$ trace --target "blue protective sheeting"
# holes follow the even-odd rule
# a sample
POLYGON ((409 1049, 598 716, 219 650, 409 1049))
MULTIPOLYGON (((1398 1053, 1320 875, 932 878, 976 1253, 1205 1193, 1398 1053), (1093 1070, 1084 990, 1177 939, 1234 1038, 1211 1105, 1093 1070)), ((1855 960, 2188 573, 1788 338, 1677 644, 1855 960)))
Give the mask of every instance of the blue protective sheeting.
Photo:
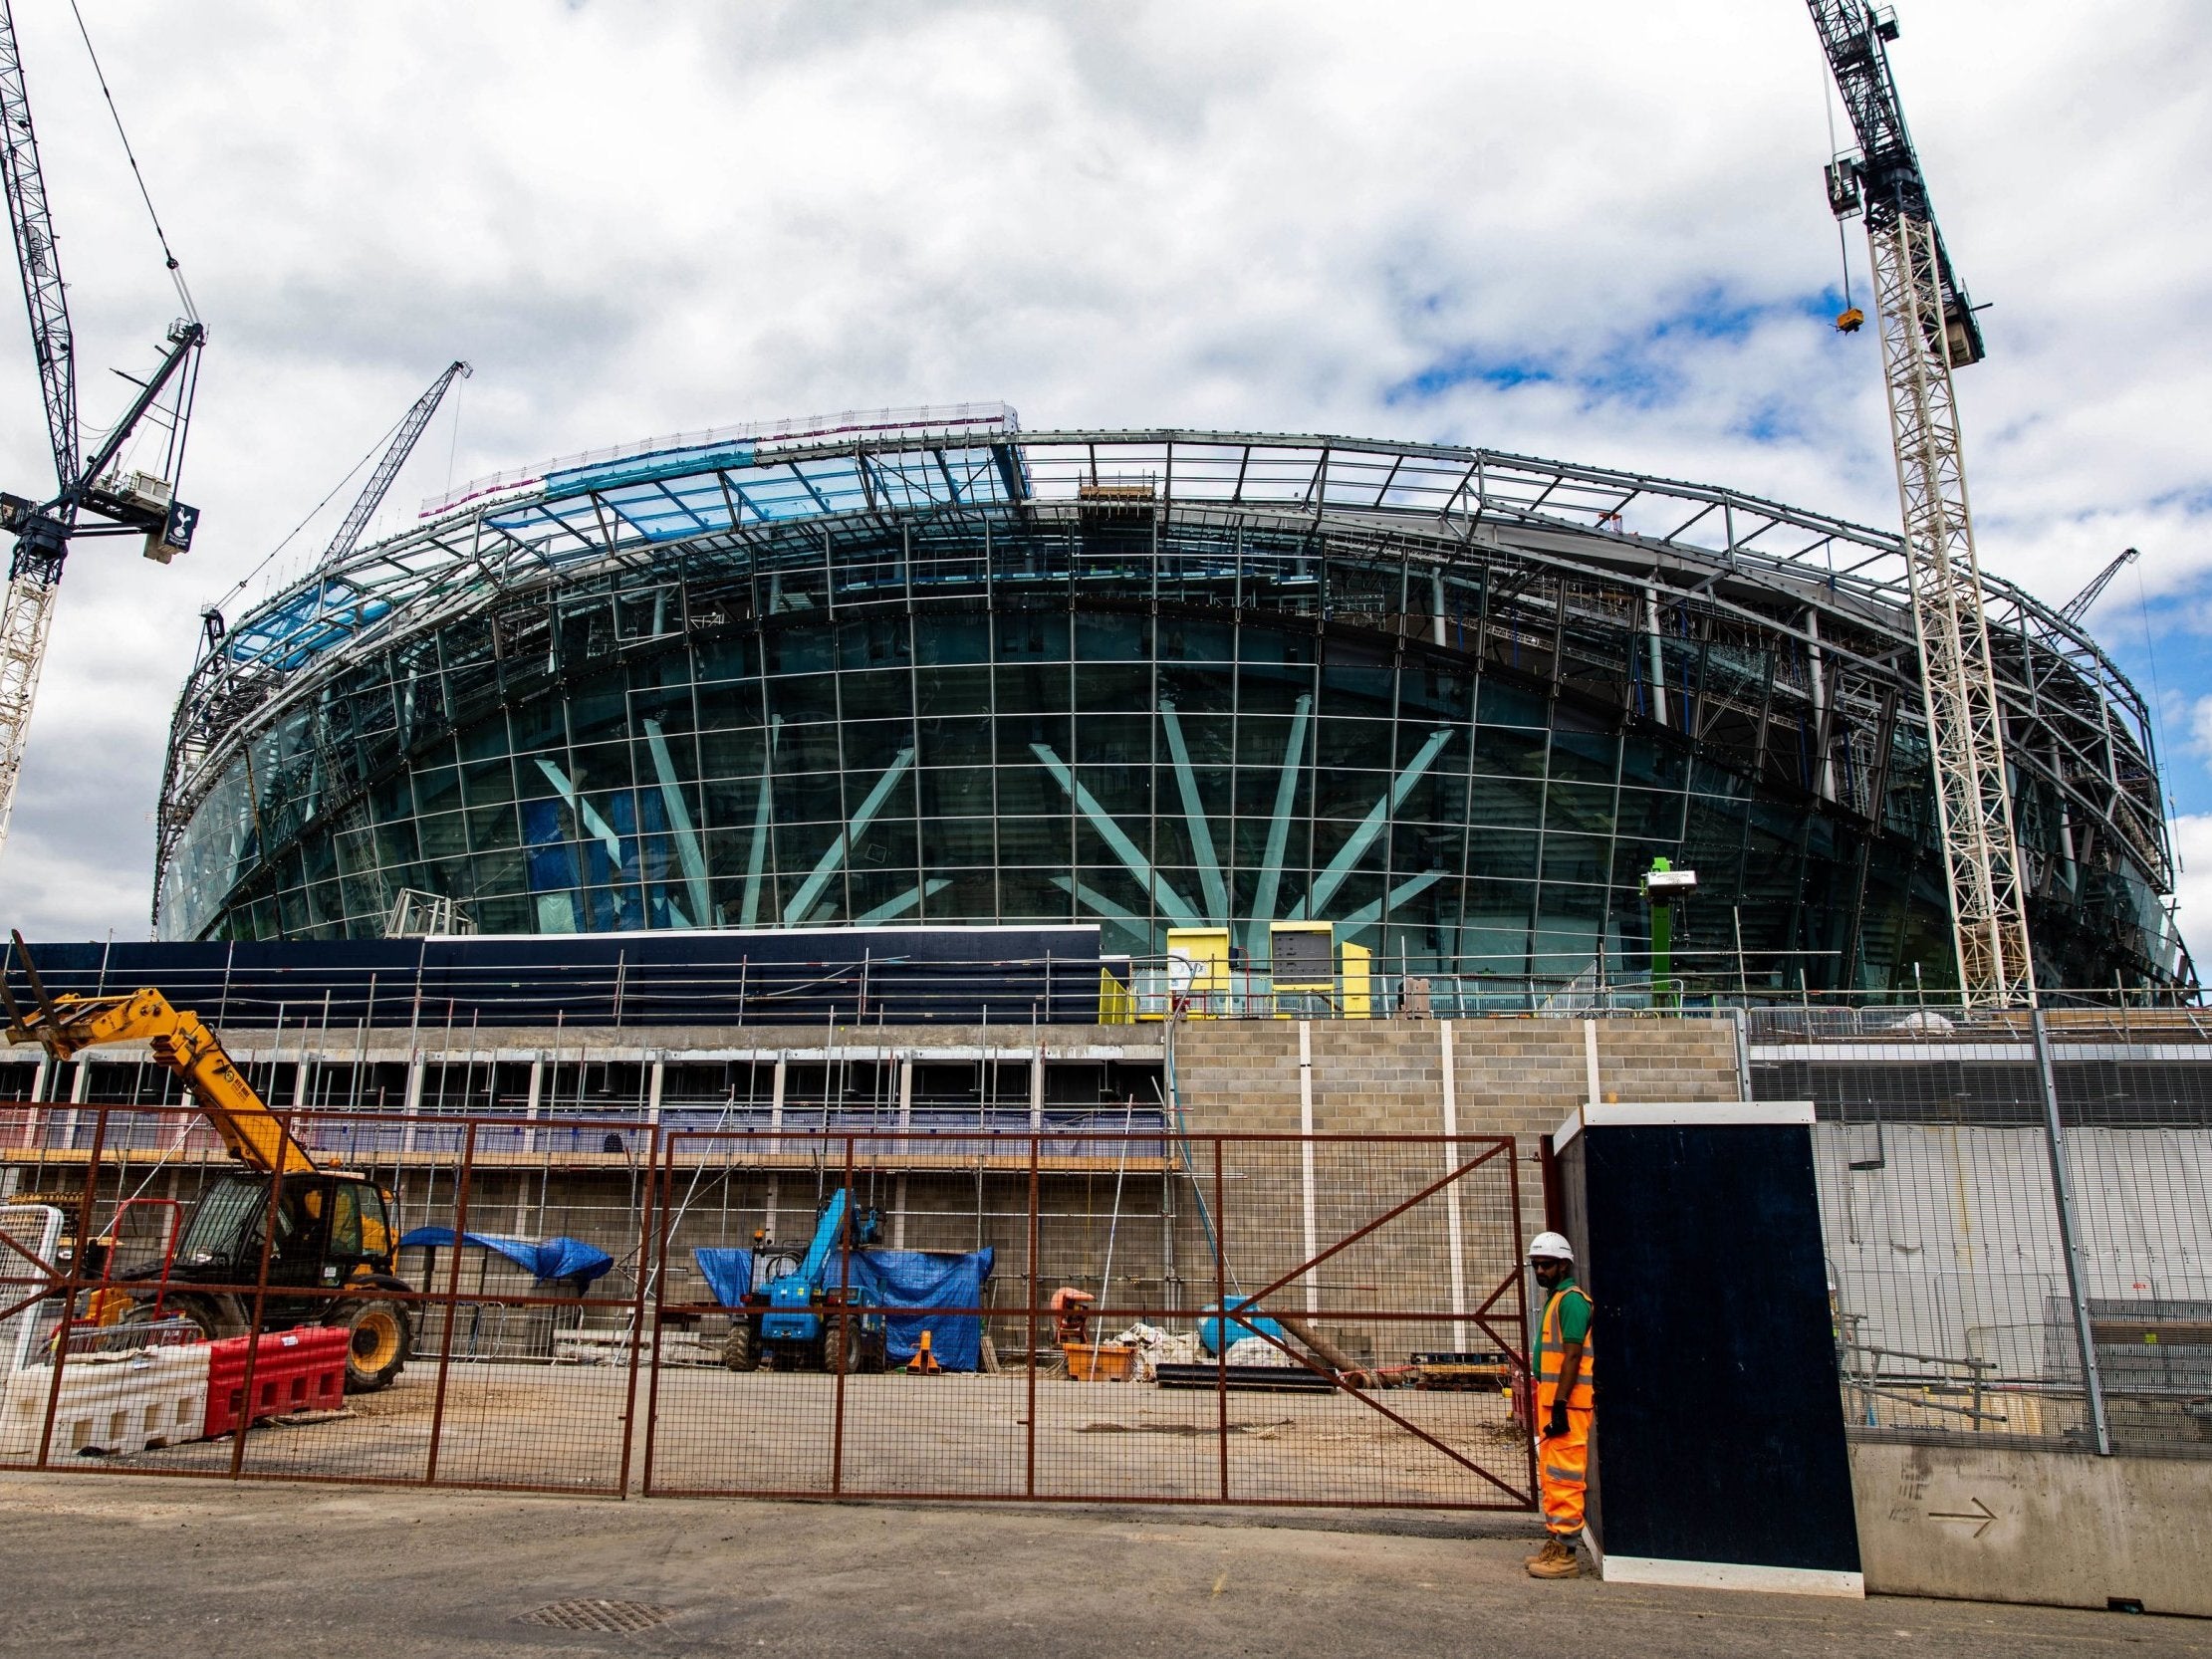
MULTIPOLYGON (((878 1250, 862 1250, 852 1255, 851 1282, 866 1301, 879 1305, 920 1309, 977 1308, 993 1268, 994 1251, 987 1249, 965 1254, 878 1250)), ((980 1368, 982 1321, 980 1314, 919 1311, 886 1316, 888 1354, 893 1361, 909 1360, 918 1348, 922 1330, 932 1332, 932 1352, 946 1371, 972 1371, 980 1368)), ((717 1302, 726 1307, 738 1307, 753 1285, 753 1251, 740 1248, 695 1248, 692 1255, 717 1302)), ((844 1283, 845 1269, 837 1256, 830 1258, 824 1281, 833 1286, 844 1283)))
MULTIPOLYGON (((565 1236, 538 1241, 470 1232, 459 1236, 461 1242, 497 1253, 533 1275, 540 1283, 571 1282, 580 1290, 612 1271, 613 1257, 596 1246, 565 1236)), ((421 1227, 408 1232, 399 1240, 399 1246, 451 1247, 456 1237, 451 1228, 421 1227)))

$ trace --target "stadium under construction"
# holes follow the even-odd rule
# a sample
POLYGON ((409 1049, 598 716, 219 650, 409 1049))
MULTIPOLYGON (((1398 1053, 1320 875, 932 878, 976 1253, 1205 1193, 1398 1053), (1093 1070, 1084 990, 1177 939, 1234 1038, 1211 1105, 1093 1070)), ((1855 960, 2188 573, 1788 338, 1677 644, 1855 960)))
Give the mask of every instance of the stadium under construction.
MULTIPOLYGON (((329 545, 244 607, 210 607, 165 749, 148 941, 9 942, 0 993, 0 1466, 607 1494, 1493 1510, 1545 1518, 1544 1577, 1591 1562, 1621 1582, 1855 1596, 1871 1590, 2212 1615, 2212 1026, 2182 940, 2151 709, 2082 620, 2134 549, 2055 606, 1980 568, 1951 376, 1986 355, 1977 314, 1942 242, 1888 69, 1889 8, 1810 0, 1856 148, 1830 154, 1827 204, 1865 223, 1871 300, 1852 304, 1847 237, 1840 334, 1875 325, 1899 498, 1898 534, 1713 486, 1454 445, 1253 431, 1027 429, 1003 403, 849 412, 625 443, 450 488, 397 533, 361 540, 467 361, 453 359, 399 420, 329 545), (1596 1380, 1531 1258, 1572 1258, 1608 1356, 1596 1380)), ((120 425, 91 441, 12 18, 0 0, 0 167, 36 349, 56 483, 0 502, 15 549, 0 614, 0 845, 72 540, 128 536, 162 564, 191 549, 199 512, 177 494, 204 330, 172 254, 181 317, 120 425)), ((566 1628, 641 1631, 680 1610, 593 1596, 517 1614, 566 1628)))
MULTIPOLYGON (((498 934, 993 924, 1098 926, 1108 953, 1158 957, 1178 928, 1224 934, 1230 961, 1258 969, 1281 923, 1325 923, 1372 964, 1378 998, 1412 975, 1442 1013, 1648 987, 1653 959, 1643 877, 1659 857, 1699 875, 1675 922, 1673 976, 1693 997, 1943 996, 1957 980, 1906 568, 1895 535, 1717 488, 1479 450, 1332 437, 1162 430, 1023 432, 1010 409, 988 404, 786 422, 628 445, 470 485, 427 504, 418 527, 324 565, 243 614, 202 656, 177 705, 159 809, 158 934, 167 940, 373 940, 418 898, 449 927, 498 934)), ((2039 983, 2056 989, 2173 988, 2193 977, 2162 901, 2174 882, 2145 701, 2080 623, 2003 581, 1983 578, 2039 983)))

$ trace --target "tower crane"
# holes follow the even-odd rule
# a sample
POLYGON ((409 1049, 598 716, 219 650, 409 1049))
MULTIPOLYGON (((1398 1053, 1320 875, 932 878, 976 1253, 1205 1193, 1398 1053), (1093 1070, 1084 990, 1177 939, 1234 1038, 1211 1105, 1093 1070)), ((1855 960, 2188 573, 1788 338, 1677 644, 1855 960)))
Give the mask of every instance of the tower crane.
POLYGON ((190 547, 198 512, 175 498, 205 328, 189 314, 169 327, 163 358, 139 388, 122 419, 86 461, 81 456, 73 335, 15 27, 7 0, 0 0, 0 169, 40 377, 56 482, 55 492, 43 502, 0 493, 0 530, 16 536, 0 615, 0 846, 4 846, 62 570, 75 537, 119 534, 142 537, 145 556, 164 564, 190 547), (116 470, 119 455, 148 416, 167 430, 160 472, 116 470))
POLYGON ((1970 1009, 2032 1003, 2035 993, 2022 871, 2006 769, 2004 726, 1974 546, 1952 372, 1982 359, 1984 345, 1975 312, 1949 261, 1900 106, 1885 49, 1898 35, 1893 12, 1861 0, 1809 0, 1810 10, 1858 144, 1857 152, 1834 158, 1826 170, 1830 206, 1840 219, 1863 213, 1870 250, 1909 582, 1962 1000, 1970 1009))
MULTIPOLYGON (((402 416, 365 486, 317 564, 318 574, 351 554, 455 380, 472 376, 470 363, 457 359, 448 365, 402 416)), ((151 919, 158 927, 163 899, 162 878, 189 818, 175 808, 177 785, 205 756, 212 738, 206 729, 173 721, 158 801, 151 919)), ((202 636, 195 675, 212 660, 214 672, 223 672, 228 627, 222 607, 251 581, 251 574, 201 614, 202 636)), ((319 586, 315 602, 340 602, 336 595, 347 591, 343 581, 319 586)), ((179 700, 180 711, 193 697, 190 682, 179 700)))

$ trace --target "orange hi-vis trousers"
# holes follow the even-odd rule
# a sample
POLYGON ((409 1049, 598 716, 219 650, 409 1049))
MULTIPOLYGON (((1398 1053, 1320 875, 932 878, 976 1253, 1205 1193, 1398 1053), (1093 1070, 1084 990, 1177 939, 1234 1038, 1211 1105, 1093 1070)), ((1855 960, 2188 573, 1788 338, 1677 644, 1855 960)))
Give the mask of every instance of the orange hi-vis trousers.
POLYGON ((1537 1446, 1542 1510, 1549 1533, 1570 1539, 1584 1528, 1590 1433, 1594 1415, 1594 1354, 1590 1337, 1586 1335, 1581 1373, 1567 1403, 1568 1433, 1553 1437, 1546 1432, 1558 1393, 1564 1357, 1564 1340, 1560 1330, 1559 1305, 1563 1295, 1583 1295, 1578 1289, 1556 1294, 1547 1303, 1540 1330, 1536 1398, 1537 1446))
MULTIPOLYGON (((1584 1527, 1589 1441, 1593 1410, 1568 1408, 1568 1434, 1557 1438, 1540 1433, 1537 1446, 1543 1518, 1549 1532, 1567 1538, 1580 1533, 1584 1527)), ((1540 1407, 1539 1425, 1549 1420, 1549 1405, 1540 1407)))

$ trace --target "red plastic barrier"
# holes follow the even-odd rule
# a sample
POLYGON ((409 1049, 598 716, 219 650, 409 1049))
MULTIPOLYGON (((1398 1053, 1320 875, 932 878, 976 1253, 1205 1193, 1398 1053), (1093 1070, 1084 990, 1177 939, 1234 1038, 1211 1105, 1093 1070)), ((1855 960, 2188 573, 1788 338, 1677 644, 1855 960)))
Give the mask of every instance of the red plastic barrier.
POLYGON ((245 1409, 247 1355, 254 1338, 238 1337, 211 1342, 205 1435, 211 1437, 233 1432, 243 1418, 247 1426, 263 1418, 303 1411, 342 1408, 350 1331, 336 1327, 307 1326, 285 1331, 262 1333, 253 1366, 251 1411, 245 1409))

